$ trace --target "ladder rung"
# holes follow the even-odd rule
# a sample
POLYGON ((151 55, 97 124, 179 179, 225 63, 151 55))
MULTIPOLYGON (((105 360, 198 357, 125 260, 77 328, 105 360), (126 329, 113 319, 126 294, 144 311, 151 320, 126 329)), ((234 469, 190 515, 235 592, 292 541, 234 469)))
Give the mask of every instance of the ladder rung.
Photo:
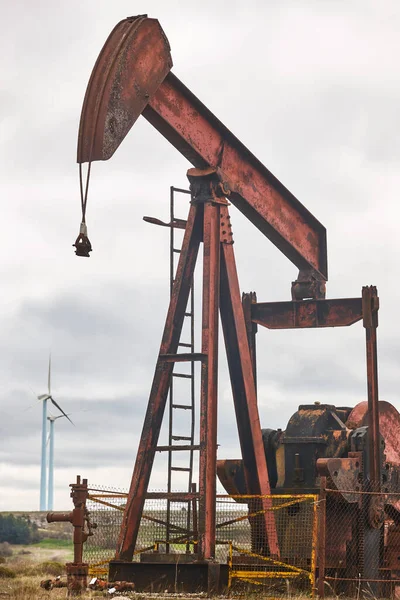
POLYGON ((170 354, 168 353, 159 355, 159 360, 166 362, 187 362, 202 361, 206 359, 206 354, 198 353, 190 352, 192 353, 184 353, 170 354))
POLYGON ((192 410, 194 407, 191 405, 173 404, 172 403, 172 408, 187 410, 192 410))
POLYGON ((181 253, 181 250, 179 249, 173 248, 173 252, 176 253, 181 253))
POLYGON ((173 471, 190 472, 191 472, 191 468, 187 467, 171 467, 170 470, 173 471))
POLYGON ((189 436, 178 436, 174 435, 176 436, 171 436, 171 439, 174 441, 191 441, 192 438, 189 436))
POLYGON ((173 378, 174 377, 183 378, 192 379, 192 375, 186 374, 176 373, 172 373, 173 378))
POLYGON ((199 450, 201 446, 197 445, 167 445, 163 446, 157 446, 155 450, 159 452, 164 451, 186 451, 199 450))
POLYGON ((179 342, 178 347, 182 347, 191 348, 192 346, 192 344, 190 343, 180 343, 179 342))
POLYGON ((191 317, 193 316, 191 312, 185 312, 184 315, 186 317, 191 317))

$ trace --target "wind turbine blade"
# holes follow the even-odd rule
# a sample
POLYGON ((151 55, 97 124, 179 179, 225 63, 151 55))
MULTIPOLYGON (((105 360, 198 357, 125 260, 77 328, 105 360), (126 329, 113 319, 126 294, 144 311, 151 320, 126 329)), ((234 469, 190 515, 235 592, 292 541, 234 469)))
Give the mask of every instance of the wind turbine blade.
POLYGON ((50 396, 50 399, 53 404, 63 415, 64 416, 69 420, 72 425, 74 425, 74 424, 69 417, 57 403, 53 398, 53 397, 50 396))
POLYGON ((48 394, 51 395, 51 352, 49 355, 49 361, 48 378, 48 394))
POLYGON ((56 420, 60 418, 64 418, 66 416, 68 417, 70 413, 69 413, 65 415, 64 414, 56 416, 55 418, 54 416, 54 420, 56 420))

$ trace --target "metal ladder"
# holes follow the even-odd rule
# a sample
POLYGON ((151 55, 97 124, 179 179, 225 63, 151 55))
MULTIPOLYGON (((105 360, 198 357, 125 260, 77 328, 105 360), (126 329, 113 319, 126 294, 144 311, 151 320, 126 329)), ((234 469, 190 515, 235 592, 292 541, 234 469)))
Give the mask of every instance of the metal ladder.
MULTIPOLYGON (((173 491, 173 472, 186 472, 188 477, 187 492, 196 492, 196 486, 193 482, 193 467, 194 451, 200 448, 194 444, 195 426, 195 372, 194 361, 189 358, 190 366, 190 373, 180 373, 173 370, 169 392, 168 470, 167 489, 168 495, 173 491), (174 415, 181 410, 190 412, 190 429, 187 435, 176 435, 174 428, 174 415), (184 403, 175 403, 174 390, 174 382, 176 378, 185 379, 188 385, 188 400, 184 403), (189 451, 189 460, 187 466, 174 466, 173 455, 178 451, 189 451), (178 445, 173 442, 180 442, 178 445)), ((170 186, 170 295, 172 295, 176 267, 175 258, 179 256, 181 249, 175 247, 176 242, 175 229, 173 225, 177 220, 175 214, 175 194, 190 194, 190 191, 170 186)), ((194 283, 192 279, 191 289, 184 320, 189 320, 190 330, 189 340, 180 341, 177 347, 187 354, 194 354, 195 333, 194 328, 194 283)), ((166 552, 170 550, 171 531, 170 527, 171 509, 172 500, 168 496, 167 501, 166 552)), ((188 536, 191 529, 192 512, 196 512, 194 505, 192 510, 192 501, 187 502, 187 520, 186 524, 188 536)), ((187 542, 186 551, 190 551, 190 546, 187 542)))

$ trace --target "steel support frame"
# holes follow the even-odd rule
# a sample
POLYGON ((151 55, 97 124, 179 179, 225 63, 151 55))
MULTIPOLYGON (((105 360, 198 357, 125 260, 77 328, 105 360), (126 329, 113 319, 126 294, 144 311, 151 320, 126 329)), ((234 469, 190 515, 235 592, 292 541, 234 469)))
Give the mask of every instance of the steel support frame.
MULTIPOLYGON (((362 290, 361 298, 352 298, 328 300, 307 300, 287 302, 257 303, 251 301, 251 294, 244 295, 247 312, 251 311, 252 324, 259 324, 271 329, 292 329, 348 326, 362 320, 366 335, 366 366, 367 376, 369 447, 369 463, 368 468, 371 491, 380 493, 381 487, 381 446, 379 424, 378 365, 377 354, 377 336, 379 301, 376 286, 364 286, 362 290)), ((324 599, 326 552, 326 477, 321 475, 320 490, 318 558, 318 595, 324 599)), ((378 496, 374 496, 369 500, 370 505, 363 535, 367 532, 369 536, 380 536, 379 530, 370 525, 375 517, 379 520, 381 508, 378 496)), ((251 343, 255 350, 255 336, 253 335, 251 343)), ((248 336, 251 336, 251 330, 248 324, 248 336)))
MULTIPOLYGON (((361 298, 350 298, 322 300, 308 300, 285 302, 259 303, 246 299, 250 311, 253 324, 258 324, 270 329, 293 329, 349 326, 362 320, 366 333, 366 356, 367 378, 369 439, 370 449, 369 455, 370 459, 369 470, 372 491, 379 492, 381 487, 380 474, 380 459, 381 455, 380 444, 379 421, 378 371, 377 348, 377 336, 379 301, 376 286, 363 286, 361 298)), ((255 340, 253 335, 252 347, 255 355, 255 340)))
MULTIPOLYGON (((335 300, 310 300, 276 303, 257 303, 255 294, 241 297, 235 261, 229 213, 215 170, 189 169, 188 176, 195 191, 189 215, 153 383, 119 539, 116 558, 124 560, 132 559, 165 407, 174 361, 180 360, 177 351, 200 242, 204 245, 201 374, 200 415, 200 445, 198 559, 212 560, 215 555, 215 520, 217 429, 218 341, 218 311, 220 310, 247 488, 249 494, 269 496, 271 492, 257 404, 255 361, 256 346, 255 335, 257 324, 276 329, 339 326, 349 325, 362 319, 366 332, 369 422, 371 430, 371 478, 374 489, 379 489, 379 428, 376 338, 378 299, 375 287, 363 287, 362 298, 335 300)), ((270 500, 262 497, 269 550, 272 556, 279 556, 278 538, 270 500)))
MULTIPOLYGON (((151 392, 116 551, 116 560, 131 560, 135 548, 141 517, 162 422, 174 362, 180 360, 177 351, 200 241, 203 241, 204 252, 203 265, 203 290, 200 417, 199 513, 198 518, 198 560, 211 560, 215 557, 217 430, 218 348, 219 310, 223 327, 239 433, 249 488, 253 494, 271 495, 257 404, 253 363, 246 331, 246 323, 239 289, 227 203, 218 176, 212 168, 207 170, 189 169, 188 175, 193 193, 192 205, 190 210, 151 392)), ((270 499, 262 498, 261 502, 265 511, 265 526, 271 555, 279 556, 278 539, 270 499)))

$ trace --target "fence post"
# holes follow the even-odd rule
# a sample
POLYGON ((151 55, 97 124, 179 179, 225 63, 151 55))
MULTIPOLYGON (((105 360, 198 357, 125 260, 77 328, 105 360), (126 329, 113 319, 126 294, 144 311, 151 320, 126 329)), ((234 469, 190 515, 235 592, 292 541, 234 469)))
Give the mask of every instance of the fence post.
POLYGON ((321 476, 320 481, 319 510, 319 523, 318 546, 318 596, 323 599, 325 595, 325 568, 326 546, 326 486, 327 480, 326 476, 321 476))
POLYGON ((312 537, 311 558, 310 582, 311 584, 311 598, 315 598, 316 584, 316 560, 317 556, 318 536, 318 513, 319 509, 318 496, 314 496, 313 507, 312 537))

